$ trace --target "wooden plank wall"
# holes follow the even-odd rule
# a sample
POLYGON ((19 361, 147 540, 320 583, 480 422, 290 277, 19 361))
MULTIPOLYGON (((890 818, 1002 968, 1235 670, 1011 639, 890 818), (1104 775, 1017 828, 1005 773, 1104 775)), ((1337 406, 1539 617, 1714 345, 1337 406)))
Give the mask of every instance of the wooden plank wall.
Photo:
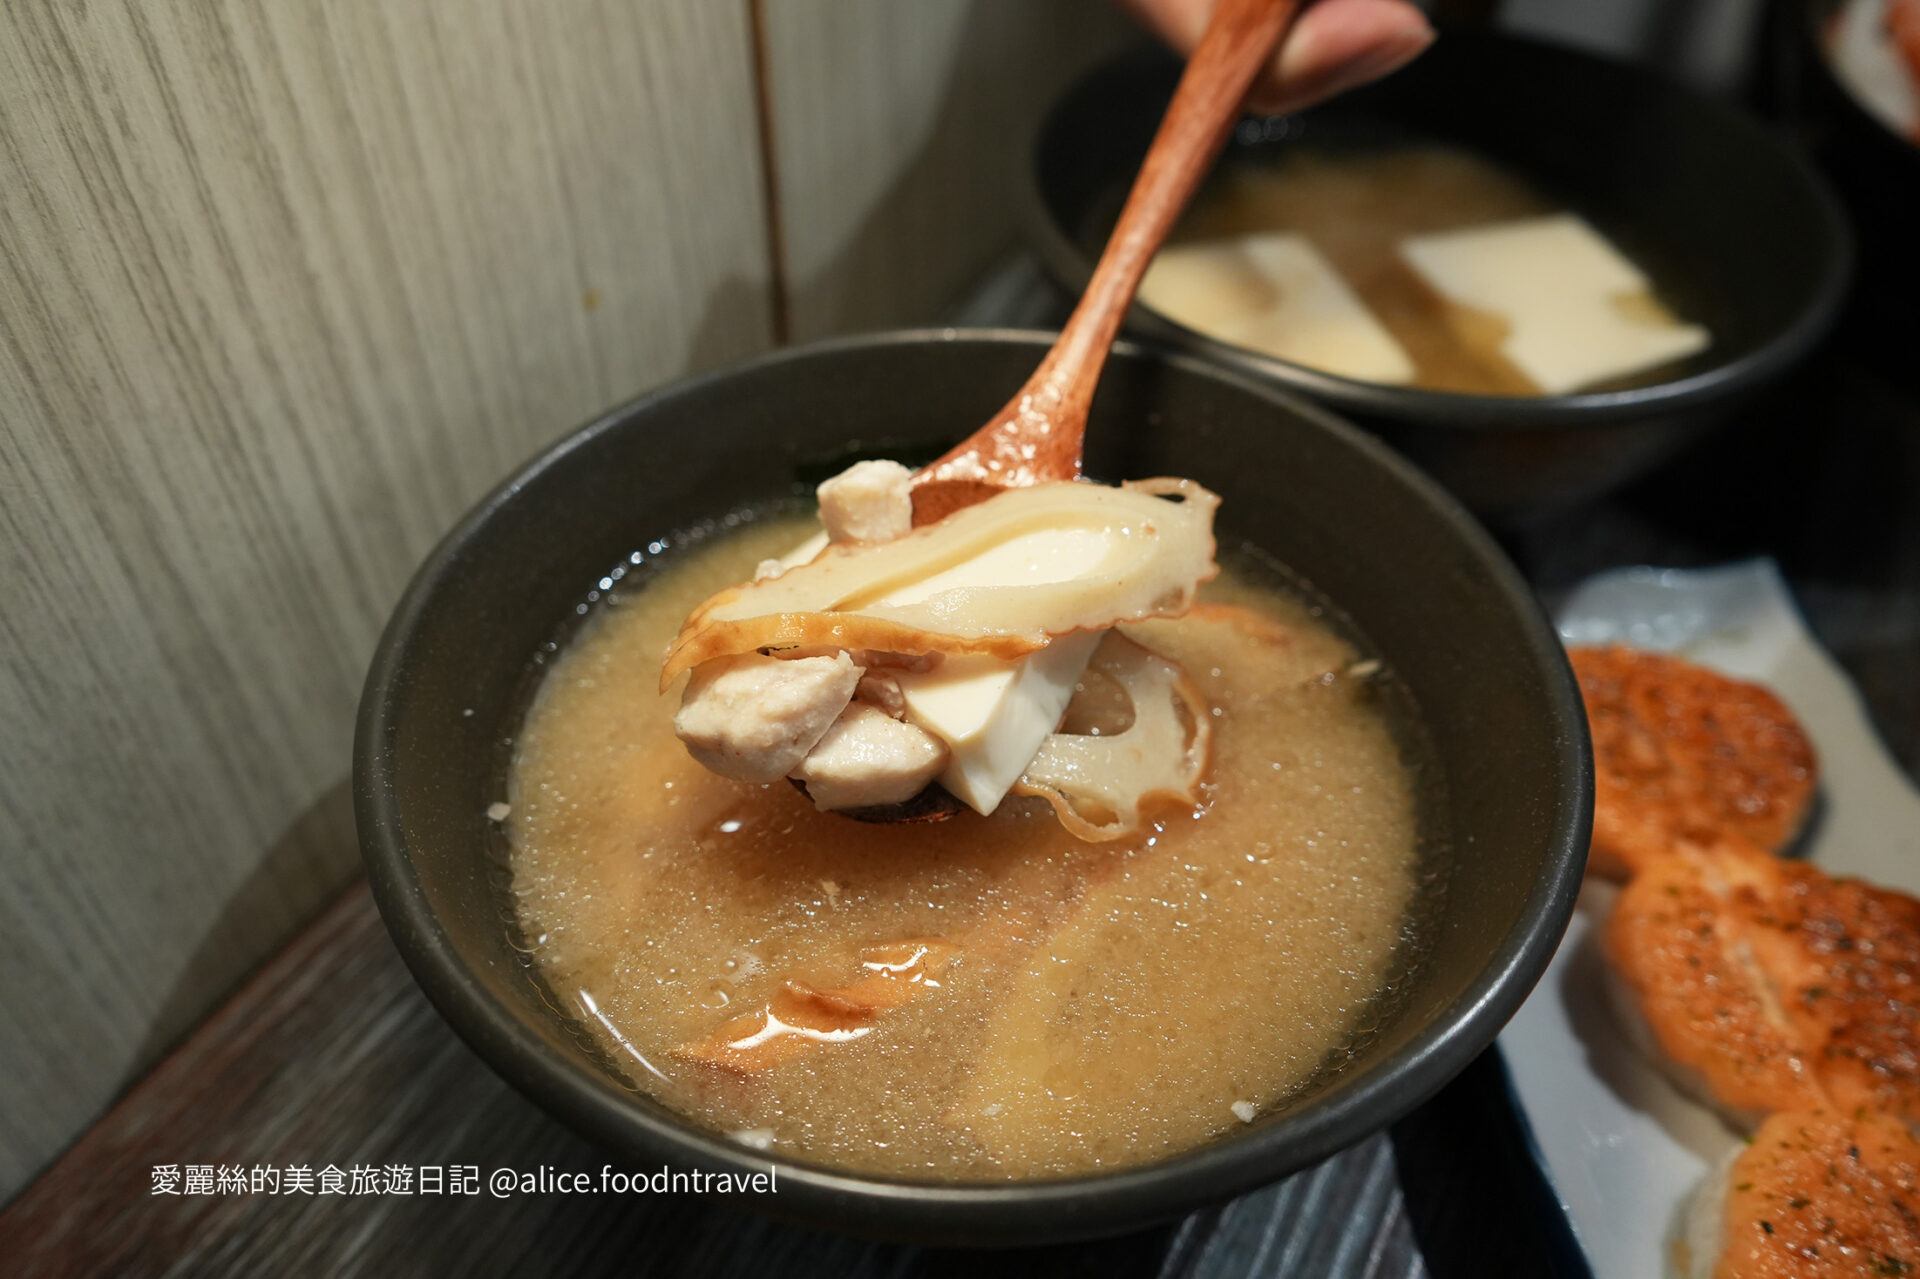
POLYGON ((1100 0, 764 0, 763 26, 788 316, 795 340, 866 328, 939 322, 961 290, 1016 239, 1028 135, 1049 101, 1084 67, 1140 34, 1100 0))
POLYGON ((0 7, 0 975, 0 1201, 7 1197, 354 871, 355 855, 343 799, 352 713, 372 643, 414 563, 468 503, 543 442, 641 388, 769 346, 783 317, 798 337, 931 318, 1012 240, 1012 148, 1041 104, 1124 29, 1099 0, 766 0, 493 0, 398 6, 375 0, 185 0, 158 4, 35 4, 0 7), (763 156, 756 93, 765 90, 778 150, 763 156))
POLYGON ((689 0, 407 5, 230 0, 215 4, 26 4, 0 8, 0 814, 8 847, 0 863, 1 1195, 67 1142, 124 1083, 353 872, 337 800, 360 682, 374 641, 411 568, 461 511, 542 442, 644 386, 769 343, 768 269, 749 27, 742 6, 689 0), (314 805, 331 838, 299 837, 298 817, 314 805))

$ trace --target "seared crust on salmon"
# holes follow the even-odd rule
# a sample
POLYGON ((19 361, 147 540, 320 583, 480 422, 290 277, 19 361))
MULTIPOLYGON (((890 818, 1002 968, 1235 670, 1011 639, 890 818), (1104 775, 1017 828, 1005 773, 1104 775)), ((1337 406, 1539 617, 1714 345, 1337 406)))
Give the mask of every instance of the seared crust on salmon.
POLYGON ((1717 1279, 1809 1279, 1820 1276, 1912 1276, 1920 1271, 1920 1145, 1901 1122, 1869 1111, 1848 1117, 1829 1110, 1774 1114, 1757 1132, 1753 1142, 1696 1193, 1688 1217, 1686 1274, 1717 1279))
POLYGON ((1920 1120, 1920 900, 1857 881, 1832 878, 1809 866, 1758 855, 1750 849, 1729 846, 1666 856, 1644 870, 1624 889, 1604 930, 1603 946, 1623 986, 1627 1013, 1642 1016, 1667 1066, 1737 1120, 1750 1123, 1767 1111, 1829 1107, 1880 1110, 1911 1121, 1920 1120))
POLYGON ((1723 870, 1764 860, 1741 850, 1663 857, 1638 874, 1622 892, 1603 931, 1602 944, 1618 982, 1615 1002, 1630 1035, 1689 1092, 1712 1104, 1742 1128, 1758 1122, 1769 1110, 1813 1108, 1826 1103, 1810 1059, 1768 975, 1744 936, 1742 915, 1732 904, 1733 889, 1723 870))
POLYGON ((1844 1112, 1865 1106, 1920 1123, 1920 900, 1856 880, 1833 878, 1805 864, 1776 862, 1771 894, 1743 891, 1735 895, 1750 946, 1786 998, 1784 1003, 1803 1041, 1818 1052, 1815 1069, 1826 1092, 1844 1112))
POLYGON ((1778 852, 1795 837, 1809 812, 1817 783, 1817 764, 1810 743, 1791 711, 1770 691, 1676 658, 1618 647, 1569 650, 1588 713, 1595 757, 1595 811, 1590 870, 1611 878, 1625 878, 1681 845, 1721 846, 1738 840, 1766 852, 1778 852))

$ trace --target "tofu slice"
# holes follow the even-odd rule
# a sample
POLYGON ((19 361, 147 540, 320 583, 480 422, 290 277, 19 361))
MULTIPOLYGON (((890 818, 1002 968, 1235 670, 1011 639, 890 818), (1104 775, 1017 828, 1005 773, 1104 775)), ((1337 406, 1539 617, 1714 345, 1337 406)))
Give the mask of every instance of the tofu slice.
POLYGON ((812 562, 829 544, 830 539, 827 531, 823 528, 777 559, 782 569, 797 567, 812 562))
POLYGON ((1268 232, 1166 247, 1156 256, 1138 292, 1142 301, 1173 320, 1217 339, 1327 372, 1373 382, 1404 384, 1413 379, 1416 367, 1405 351, 1312 243, 1299 233, 1268 232))
POLYGON ((1654 297, 1647 277, 1583 219, 1571 214, 1558 214, 1407 238, 1400 243, 1401 257, 1431 290, 1464 313, 1449 314, 1463 341, 1484 348, 1489 316, 1500 335, 1493 344, 1498 354, 1545 394, 1560 394, 1662 365, 1705 349, 1711 338, 1705 327, 1678 322, 1654 297))
POLYGON ((907 720, 946 743, 951 755, 937 780, 953 795, 983 815, 992 813, 1060 722, 1075 686, 1105 631, 1087 631, 1056 637, 1044 648, 1012 662, 981 656, 951 656, 930 671, 893 673, 905 700, 907 720))
MULTIPOLYGON (((938 780, 951 794, 984 815, 993 812, 1058 723, 1102 632, 1082 632, 1056 638, 1041 650, 1011 662, 989 657, 950 655, 929 672, 890 671, 902 693, 907 721, 946 743, 951 755, 938 780)), ((1094 530, 1040 529, 1011 538, 948 570, 928 576, 884 596, 886 603, 909 603, 968 586, 1007 583, 1039 585, 1068 581, 1095 570, 1111 551, 1106 539, 1094 530)))
POLYGON ((944 571, 930 573, 906 585, 886 592, 877 602, 892 605, 917 603, 942 593, 971 587, 1008 585, 1037 586, 1067 582, 1094 572, 1113 550, 1104 534, 1093 529, 1044 528, 1013 536, 944 571))

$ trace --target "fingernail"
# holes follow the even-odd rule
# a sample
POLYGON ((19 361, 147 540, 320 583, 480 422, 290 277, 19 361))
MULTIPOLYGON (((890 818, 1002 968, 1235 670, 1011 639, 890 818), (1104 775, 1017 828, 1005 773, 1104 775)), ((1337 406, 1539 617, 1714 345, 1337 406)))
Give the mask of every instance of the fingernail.
POLYGON ((1291 45, 1284 49, 1279 67, 1280 82, 1273 93, 1262 94, 1248 104, 1271 115, 1303 109, 1330 97, 1381 78, 1405 66, 1432 44, 1436 33, 1423 21, 1409 24, 1373 46, 1362 56, 1311 75, 1289 73, 1288 62, 1311 60, 1311 51, 1298 49, 1291 45))
POLYGON ((1322 95, 1331 96, 1383 77, 1405 66, 1432 44, 1436 33, 1423 23, 1417 26, 1408 26, 1370 49, 1367 54, 1338 68, 1324 83, 1322 95))

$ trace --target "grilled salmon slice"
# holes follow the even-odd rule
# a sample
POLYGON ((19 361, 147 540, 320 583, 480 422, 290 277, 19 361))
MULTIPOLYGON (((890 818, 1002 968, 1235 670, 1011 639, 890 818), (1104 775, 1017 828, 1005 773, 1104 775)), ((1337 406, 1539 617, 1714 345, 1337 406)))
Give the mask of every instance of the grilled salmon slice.
POLYGON ((1615 646, 1568 651, 1588 712, 1595 758, 1595 810, 1590 871, 1623 880, 1678 846, 1726 847, 1735 841, 1776 853, 1793 841, 1811 809, 1817 783, 1817 764, 1810 742, 1790 710, 1769 690, 1672 657, 1615 646))
POLYGON ((1920 902, 1906 895, 1759 854, 1749 847, 1725 844, 1664 857, 1641 872, 1622 892, 1603 933, 1603 945, 1617 980, 1616 1001, 1631 1032, 1685 1086, 1746 1127, 1767 1112, 1821 1108, 1876 1110, 1920 1122, 1920 902))
POLYGON ((1920 1273, 1920 1145, 1903 1122, 1871 1111, 1845 1116, 1830 1110, 1783 1112, 1768 1119, 1753 1138, 1700 1186, 1690 1203, 1679 1269, 1691 1279, 1810 1279, 1831 1276, 1912 1276, 1920 1273))
POLYGON ((1815 1063, 1772 978, 1749 942, 1733 897, 1755 878, 1765 880, 1767 858, 1746 846, 1661 857, 1636 876, 1622 892, 1605 927, 1601 941, 1612 970, 1614 1003, 1629 1036, 1685 1090, 1721 1111, 1739 1127, 1752 1127, 1769 1111, 1818 1108, 1829 1100, 1816 1078, 1815 1063))
POLYGON ((1775 862, 1779 872, 1766 878, 1772 892, 1743 891, 1735 895, 1744 933, 1761 966, 1769 973, 1802 1040, 1815 1055, 1815 1070, 1825 1091, 1844 1112, 1863 1107, 1888 1112, 1909 1122, 1920 1122, 1920 900, 1860 881, 1832 877, 1804 864, 1775 862))

